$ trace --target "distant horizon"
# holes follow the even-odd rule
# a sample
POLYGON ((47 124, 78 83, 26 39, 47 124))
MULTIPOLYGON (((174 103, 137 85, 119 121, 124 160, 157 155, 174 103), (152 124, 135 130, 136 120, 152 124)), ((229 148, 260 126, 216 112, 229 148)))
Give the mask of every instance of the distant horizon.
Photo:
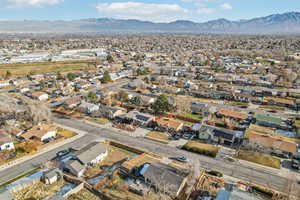
POLYGON ((0 10, 0 21, 21 21, 26 20, 45 21, 67 21, 94 18, 133 19, 144 21, 159 22, 166 23, 179 20, 185 20, 200 23, 224 18, 231 21, 245 20, 265 16, 290 12, 300 12, 300 7, 299 0, 288 0, 284 1, 264 0, 265 1, 257 0, 248 1, 232 0, 128 0, 41 0, 0 0, 1 5, 0 10))
POLYGON ((251 20, 257 18, 261 18, 270 16, 275 15, 281 15, 291 13, 300 13, 300 11, 296 10, 292 11, 273 13, 261 16, 255 16, 251 18, 230 19, 226 18, 218 18, 212 19, 205 21, 198 21, 186 19, 178 19, 171 21, 159 22, 148 20, 144 20, 133 18, 129 18, 125 19, 113 17, 90 17, 84 18, 64 19, 58 19, 60 18, 54 19, 31 19, 27 18, 21 19, 0 19, 1 22, 25 21, 41 21, 39 22, 48 21, 52 22, 59 21, 76 21, 92 19, 101 19, 120 20, 135 20, 147 22, 156 23, 170 23, 178 21, 187 21, 197 23, 202 23, 224 19, 229 21, 236 22, 251 20))

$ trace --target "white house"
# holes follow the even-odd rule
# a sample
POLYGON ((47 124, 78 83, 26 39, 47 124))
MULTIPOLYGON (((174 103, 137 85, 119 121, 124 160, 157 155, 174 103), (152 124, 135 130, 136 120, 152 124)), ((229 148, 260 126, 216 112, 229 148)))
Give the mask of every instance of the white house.
POLYGON ((102 144, 98 142, 93 142, 86 146, 76 153, 78 159, 87 166, 88 165, 94 165, 102 161, 108 154, 107 148, 106 145, 102 144))
POLYGON ((6 150, 10 150, 14 149, 14 144, 12 139, 11 136, 4 131, 2 130, 0 130, 0 151, 6 150))
POLYGON ((60 166, 60 168, 64 171, 71 173, 77 177, 81 177, 84 173, 86 169, 87 165, 88 166, 94 165, 104 160, 104 158, 108 155, 107 146, 104 144, 97 142, 92 142, 75 153, 75 155, 65 159, 61 161, 60 166))
POLYGON ((57 134, 57 130, 49 125, 39 125, 32 128, 20 136, 23 138, 29 140, 36 139, 42 142, 51 138, 55 138, 57 134))
POLYGON ((0 88, 3 88, 9 86, 9 81, 5 80, 0 80, 0 88))
POLYGON ((32 98, 42 101, 44 101, 48 99, 49 97, 47 93, 41 92, 34 92, 31 94, 32 98))

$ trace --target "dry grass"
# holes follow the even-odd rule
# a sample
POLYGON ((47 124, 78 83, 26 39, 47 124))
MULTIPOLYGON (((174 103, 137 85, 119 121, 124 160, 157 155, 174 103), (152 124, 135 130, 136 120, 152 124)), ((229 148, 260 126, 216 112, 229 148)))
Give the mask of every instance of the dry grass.
POLYGON ((219 148, 209 144, 206 144, 193 141, 189 141, 181 148, 183 149, 192 152, 207 156, 215 158, 219 150, 219 148))
POLYGON ((89 177, 97 174, 101 172, 102 171, 101 168, 103 166, 109 166, 130 156, 133 155, 132 153, 125 150, 121 149, 111 146, 109 146, 108 151, 108 156, 101 162, 92 167, 88 167, 85 173, 85 176, 89 177))
POLYGON ((169 141, 169 136, 166 134, 162 132, 152 131, 148 133, 147 136, 150 137, 161 140, 168 141, 169 141))
POLYGON ((16 200, 38 199, 43 199, 46 197, 54 195, 57 192, 64 186, 65 182, 62 180, 58 181, 58 182, 51 185, 47 185, 40 182, 24 188, 15 193, 14 194, 16 198, 16 200))
POLYGON ((104 118, 93 118, 89 121, 97 123, 101 125, 105 125, 105 124, 109 123, 109 120, 104 118))
POLYGON ((219 150, 219 148, 213 145, 201 143, 193 141, 190 141, 184 145, 187 146, 191 148, 195 147, 201 149, 208 150, 206 151, 218 152, 219 150))
POLYGON ((264 154, 256 152, 242 151, 240 151, 236 158, 259 164, 270 167, 280 169, 281 165, 281 163, 280 159, 278 159, 269 155, 264 154))
POLYGON ((101 198, 95 195, 89 191, 85 189, 82 189, 82 190, 75 194, 69 196, 68 199, 69 200, 101 200, 101 198))
POLYGON ((60 128, 58 128, 58 134, 63 137, 65 138, 69 138, 73 137, 77 135, 78 134, 72 131, 60 128))
POLYGON ((39 63, 19 64, 7 64, 1 65, 0 71, 0 75, 4 76, 8 70, 12 73, 12 76, 22 76, 27 75, 32 72, 37 73, 35 74, 54 72, 67 72, 84 70, 88 68, 88 61, 66 61, 64 62, 49 62, 39 63))

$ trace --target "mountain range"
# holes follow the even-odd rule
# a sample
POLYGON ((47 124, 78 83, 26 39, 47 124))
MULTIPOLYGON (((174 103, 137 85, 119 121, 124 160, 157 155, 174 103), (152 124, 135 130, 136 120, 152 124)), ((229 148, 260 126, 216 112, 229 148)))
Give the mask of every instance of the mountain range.
POLYGON ((127 20, 104 18, 95 18, 67 21, 62 20, 52 21, 26 20, 22 21, 0 21, 0 33, 108 33, 112 32, 117 33, 202 33, 225 34, 300 34, 300 12, 287 12, 289 13, 275 14, 264 17, 255 18, 247 20, 232 21, 225 19, 219 19, 201 23, 184 20, 179 20, 168 23, 157 23, 132 19, 127 20))

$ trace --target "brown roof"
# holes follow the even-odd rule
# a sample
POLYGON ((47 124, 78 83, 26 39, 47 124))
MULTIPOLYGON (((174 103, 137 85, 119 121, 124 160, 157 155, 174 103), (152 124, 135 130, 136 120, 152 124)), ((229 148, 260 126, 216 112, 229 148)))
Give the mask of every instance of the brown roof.
POLYGON ((176 130, 178 130, 182 128, 183 124, 183 123, 180 122, 173 119, 162 117, 160 118, 156 118, 155 120, 159 126, 161 126, 176 130))
POLYGON ((12 141, 12 140, 9 134, 4 131, 5 130, 0 129, 0 146, 3 144, 7 143, 12 141))
POLYGON ((295 104, 295 100, 293 99, 282 98, 270 97, 264 97, 264 100, 269 101, 271 100, 277 103, 279 103, 289 105, 293 105, 295 104))
POLYGON ((41 138, 50 131, 54 131, 57 130, 53 127, 49 125, 42 125, 38 126, 35 126, 33 127, 25 133, 21 135, 23 138, 28 139, 28 140, 32 138, 32 137, 41 138))
POLYGON ((138 167, 146 163, 151 163, 158 162, 159 160, 155 158, 154 158, 149 155, 145 153, 144 153, 140 155, 139 155, 132 159, 127 161, 122 164, 122 168, 126 170, 127 172, 131 172, 135 167, 138 167))
POLYGON ((247 119, 247 115, 244 113, 232 110, 222 108, 220 109, 219 109, 218 113, 225 116, 239 119, 243 120, 247 119))
POLYGON ((30 94, 34 97, 38 97, 47 93, 42 92, 33 92, 30 94))
POLYGON ((77 97, 68 98, 70 99, 65 100, 65 104, 70 105, 71 105, 75 104, 80 103, 81 99, 81 97, 79 96, 75 96, 77 97))
POLYGON ((269 135, 261 134, 258 132, 252 130, 247 133, 249 141, 252 143, 255 143, 265 147, 278 149, 283 151, 288 152, 295 153, 297 150, 297 145, 295 142, 279 137, 277 137, 273 135, 269 135))

